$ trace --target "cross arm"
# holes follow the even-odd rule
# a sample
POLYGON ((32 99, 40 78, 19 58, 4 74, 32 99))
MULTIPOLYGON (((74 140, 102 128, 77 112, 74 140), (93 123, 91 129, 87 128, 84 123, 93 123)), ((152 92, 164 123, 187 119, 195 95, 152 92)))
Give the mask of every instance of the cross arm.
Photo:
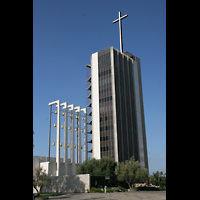
POLYGON ((122 19, 126 18, 128 15, 127 13, 126 15, 125 15, 122 17, 120 18, 122 19))
POLYGON ((113 21, 113 24, 119 21, 119 19, 117 19, 113 21))
POLYGON ((48 104, 49 106, 54 104, 58 104, 59 100, 52 102, 48 104))
MULTIPOLYGON (((127 17, 129 15, 127 14, 123 16, 120 18, 120 20, 121 20, 127 17)), ((119 21, 119 19, 118 19, 117 19, 113 21, 113 24, 119 21)))

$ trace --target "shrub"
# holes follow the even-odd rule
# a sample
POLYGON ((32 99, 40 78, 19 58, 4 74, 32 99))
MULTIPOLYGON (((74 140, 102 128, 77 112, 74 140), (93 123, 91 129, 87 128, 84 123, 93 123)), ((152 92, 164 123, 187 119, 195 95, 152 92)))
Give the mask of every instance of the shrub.
POLYGON ((105 191, 102 191, 102 188, 97 188, 93 187, 90 189, 90 193, 103 193, 105 191))
POLYGON ((159 190, 166 190, 166 188, 164 187, 159 187, 159 190))
MULTIPOLYGON (((93 187, 90 189, 90 193, 104 193, 104 189, 102 188, 97 188, 93 187)), ((113 192, 113 189, 110 187, 108 187, 106 191, 108 193, 113 192)))
POLYGON ((159 190, 159 188, 151 187, 138 187, 137 190, 149 190, 154 191, 159 190))
POLYGON ((106 192, 110 192, 108 193, 113 192, 112 188, 110 187, 108 187, 106 191, 106 192))
POLYGON ((120 190, 124 192, 126 191, 126 189, 120 186, 118 186, 119 190, 120 190))
POLYGON ((96 188, 92 187, 90 190, 90 193, 94 193, 96 188))
POLYGON ((111 190, 112 188, 113 192, 119 192, 121 190, 117 187, 112 187, 111 190))

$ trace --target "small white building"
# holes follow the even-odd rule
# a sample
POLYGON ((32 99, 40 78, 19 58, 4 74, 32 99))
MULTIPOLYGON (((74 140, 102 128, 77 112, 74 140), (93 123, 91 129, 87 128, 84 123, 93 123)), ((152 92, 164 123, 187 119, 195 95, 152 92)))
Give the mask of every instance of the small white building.
MULTIPOLYGON (((44 171, 45 169, 46 171, 46 173, 53 176, 56 176, 56 172, 57 168, 56 158, 54 157, 50 157, 50 161, 51 162, 47 161, 48 157, 42 156, 33 156, 33 172, 34 172, 36 168, 42 167, 44 171)), ((67 162, 65 163, 63 162, 63 158, 60 158, 60 172, 59 176, 70 175, 75 175, 77 171, 77 169, 79 165, 79 163, 74 163, 74 168, 72 168, 72 166, 71 159, 67 159, 67 162)))

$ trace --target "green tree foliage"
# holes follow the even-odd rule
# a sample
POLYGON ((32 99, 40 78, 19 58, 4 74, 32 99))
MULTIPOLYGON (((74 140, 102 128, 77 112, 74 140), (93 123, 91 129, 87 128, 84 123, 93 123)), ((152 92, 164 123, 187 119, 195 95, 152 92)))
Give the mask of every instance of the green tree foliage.
POLYGON ((103 175, 104 176, 110 176, 110 178, 114 178, 115 176, 115 172, 114 174, 115 168, 117 164, 114 160, 113 158, 105 157, 104 157, 99 160, 98 160, 94 158, 90 160, 85 161, 81 164, 79 166, 77 170, 77 174, 91 174, 93 176, 103 175))
POLYGON ((33 186, 36 190, 38 194, 38 196, 39 196, 41 192, 43 187, 50 187, 51 183, 51 180, 50 175, 49 175, 45 172, 46 170, 43 171, 42 168, 36 168, 35 171, 35 175, 33 175, 33 186))
POLYGON ((152 173, 154 174, 150 176, 150 183, 152 183, 154 185, 163 187, 166 186, 166 172, 164 175, 162 171, 161 172, 157 171, 156 173, 152 173))
POLYGON ((146 182, 146 180, 148 177, 148 170, 145 168, 141 168, 141 166, 139 162, 137 161, 135 161, 134 156, 129 159, 131 160, 127 160, 124 162, 120 162, 116 167, 116 173, 119 181, 126 181, 126 182, 129 186, 130 189, 133 188, 134 184, 137 182, 142 182, 142 181, 146 182))

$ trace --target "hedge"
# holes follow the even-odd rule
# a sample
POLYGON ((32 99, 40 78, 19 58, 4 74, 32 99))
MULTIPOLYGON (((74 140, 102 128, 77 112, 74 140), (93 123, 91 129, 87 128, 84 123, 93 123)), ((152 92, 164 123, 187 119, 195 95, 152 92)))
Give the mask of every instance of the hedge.
MULTIPOLYGON (((121 191, 125 192, 127 190, 124 188, 119 186, 117 187, 108 187, 106 191, 107 193, 114 192, 121 192, 121 191)), ((90 193, 104 193, 104 190, 102 186, 100 187, 99 185, 99 188, 92 187, 90 190, 90 193)))
POLYGON ((144 190, 142 191, 146 190, 150 191, 148 190, 154 191, 158 191, 159 189, 160 188, 150 187, 137 187, 137 190, 144 190))

